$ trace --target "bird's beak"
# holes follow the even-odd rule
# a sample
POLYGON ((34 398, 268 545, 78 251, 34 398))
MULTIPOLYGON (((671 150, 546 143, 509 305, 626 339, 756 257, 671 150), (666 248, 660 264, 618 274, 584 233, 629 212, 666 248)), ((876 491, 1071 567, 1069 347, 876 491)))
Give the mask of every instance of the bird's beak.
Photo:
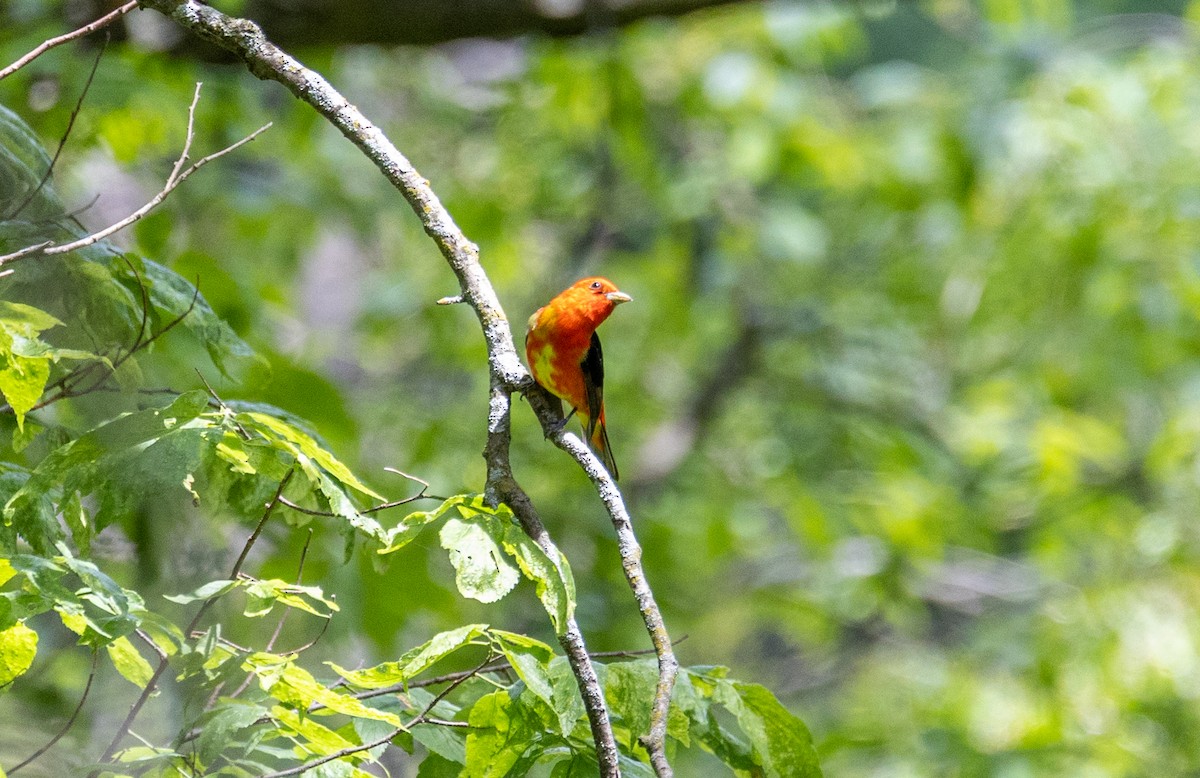
POLYGON ((632 301, 633 298, 627 294, 619 291, 616 291, 605 294, 607 299, 615 304, 623 303, 632 301))

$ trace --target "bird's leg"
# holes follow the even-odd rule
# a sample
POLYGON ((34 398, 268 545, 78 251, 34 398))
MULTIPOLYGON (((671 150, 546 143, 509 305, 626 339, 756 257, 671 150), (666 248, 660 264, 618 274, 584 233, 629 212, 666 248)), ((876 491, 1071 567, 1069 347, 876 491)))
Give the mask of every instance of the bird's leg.
POLYGON ((573 407, 571 410, 564 418, 552 425, 546 435, 547 440, 552 436, 557 434, 562 431, 570 420, 575 415, 576 411, 573 407))

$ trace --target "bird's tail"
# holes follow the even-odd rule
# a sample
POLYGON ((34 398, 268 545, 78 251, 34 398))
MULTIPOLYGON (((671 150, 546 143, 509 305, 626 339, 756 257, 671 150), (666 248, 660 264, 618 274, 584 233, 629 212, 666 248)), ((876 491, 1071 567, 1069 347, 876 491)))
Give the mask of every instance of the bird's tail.
POLYGON ((588 434, 591 446, 595 452, 601 459, 614 481, 619 480, 619 472, 609 441, 603 411, 597 419, 583 418, 585 430, 588 434))

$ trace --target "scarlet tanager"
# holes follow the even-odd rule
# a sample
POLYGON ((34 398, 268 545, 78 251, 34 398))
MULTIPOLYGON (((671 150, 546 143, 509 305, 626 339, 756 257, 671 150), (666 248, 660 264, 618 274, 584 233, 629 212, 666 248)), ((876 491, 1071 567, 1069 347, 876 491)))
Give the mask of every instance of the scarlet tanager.
POLYGON ((580 418, 591 447, 601 458, 615 481, 618 477, 618 469, 612 454, 606 429, 603 395, 604 366, 601 344, 596 332, 597 327, 606 320, 618 304, 631 301, 632 297, 620 291, 610 280, 599 277, 581 279, 559 294, 530 317, 526 337, 526 356, 535 380, 552 394, 568 403, 580 418))

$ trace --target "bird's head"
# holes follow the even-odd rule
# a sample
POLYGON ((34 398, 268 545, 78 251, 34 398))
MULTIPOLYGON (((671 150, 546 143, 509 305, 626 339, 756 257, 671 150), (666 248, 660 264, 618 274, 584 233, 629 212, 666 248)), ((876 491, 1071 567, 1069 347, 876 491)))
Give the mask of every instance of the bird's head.
POLYGON ((574 288, 603 299, 614 306, 621 303, 633 301, 631 296, 619 290, 615 284, 603 277, 591 277, 580 280, 573 285, 574 288))

